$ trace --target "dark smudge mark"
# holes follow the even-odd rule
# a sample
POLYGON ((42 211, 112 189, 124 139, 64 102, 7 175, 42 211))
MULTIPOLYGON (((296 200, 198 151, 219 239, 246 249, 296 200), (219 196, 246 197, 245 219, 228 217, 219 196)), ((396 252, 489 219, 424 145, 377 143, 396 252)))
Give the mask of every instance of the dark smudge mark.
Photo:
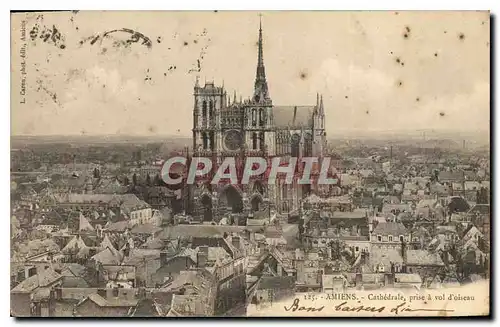
POLYGON ((152 133, 155 133, 156 131, 156 127, 152 125, 148 127, 148 131, 152 133))
POLYGON ((445 29, 444 34, 447 34, 447 31, 445 29))
MULTIPOLYGON (((171 73, 176 70, 177 67, 175 66, 170 66, 168 69, 168 73, 171 73)), ((167 76, 167 72, 166 73, 165 71, 164 76, 167 76)))
POLYGON ((108 31, 103 33, 83 39, 80 43, 81 45, 86 42, 90 40, 90 45, 94 45, 98 40, 102 41, 109 38, 113 40, 113 47, 129 47, 133 43, 139 43, 146 46, 148 49, 152 48, 152 44, 151 39, 139 32, 126 28, 122 28, 108 31), (125 32, 125 38, 123 35, 125 32))
POLYGON ((435 57, 438 57, 438 53, 436 51, 434 54, 435 57))
POLYGON ((161 43, 162 39, 160 36, 158 37, 157 38, 157 43, 161 43))
POLYGON ((366 114, 369 114, 369 111, 367 109, 366 114))
POLYGON ((348 96, 346 94, 345 99, 348 99, 348 96))
POLYGON ((214 13, 218 13, 218 10, 214 10, 214 13))
POLYGON ((401 63, 401 59, 398 57, 395 59, 396 63, 400 64, 401 63))
POLYGON ((420 100, 420 98, 418 96, 416 99, 416 102, 419 102, 420 100))
POLYGON ((196 40, 193 40, 193 43, 196 44, 198 43, 198 40, 194 39, 196 40))
POLYGON ((403 81, 402 80, 398 80, 397 82, 397 86, 400 87, 404 86, 403 85, 403 81))
POLYGON ((303 80, 307 79, 308 75, 306 71, 302 71, 301 73, 300 71, 300 79, 303 80))
POLYGON ((149 75, 149 69, 147 69, 146 74, 146 78, 145 76, 144 81, 151 81, 152 79, 149 75))
POLYGON ((439 114, 441 117, 445 116, 445 113, 444 112, 440 112, 439 114))
MULTIPOLYGON (((48 43, 53 45, 61 49, 65 49, 65 38, 57 28, 54 24, 51 29, 45 26, 44 25, 42 29, 37 21, 29 33, 32 43, 38 38, 42 40, 44 43, 48 43)), ((40 16, 36 18, 38 20, 40 16)))
POLYGON ((465 37, 464 33, 460 33, 458 37, 460 40, 464 40, 465 38, 465 37))
POLYGON ((409 26, 405 26, 405 31, 403 35, 404 38, 407 39, 409 38, 411 30, 409 26))
POLYGON ((188 42, 186 41, 184 41, 183 44, 184 46, 188 46, 188 42))
POLYGON ((52 101, 58 105, 59 105, 59 103, 57 99, 57 95, 56 93, 51 91, 46 87, 41 79, 37 79, 36 83, 38 87, 37 87, 36 91, 38 92, 42 90, 43 91, 52 99, 52 101))
POLYGON ((401 66, 404 66, 406 64, 403 62, 401 62, 401 66))

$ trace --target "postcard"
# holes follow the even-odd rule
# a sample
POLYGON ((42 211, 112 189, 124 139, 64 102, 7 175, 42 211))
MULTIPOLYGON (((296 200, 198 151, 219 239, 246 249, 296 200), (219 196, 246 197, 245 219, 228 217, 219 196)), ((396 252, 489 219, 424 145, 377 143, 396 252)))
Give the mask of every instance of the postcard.
POLYGON ((491 255, 490 120, 490 12, 472 11, 75 11, 11 13, 11 217, 10 308, 12 317, 350 317, 445 317, 490 316, 491 255))

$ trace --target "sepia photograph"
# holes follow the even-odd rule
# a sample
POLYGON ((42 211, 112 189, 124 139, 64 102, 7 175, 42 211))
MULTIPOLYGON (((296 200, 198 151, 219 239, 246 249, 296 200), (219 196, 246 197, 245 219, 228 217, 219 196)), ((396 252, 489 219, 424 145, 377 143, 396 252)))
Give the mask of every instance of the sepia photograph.
POLYGON ((268 317, 490 317, 491 256, 490 115, 490 31, 493 25, 488 11, 75 11, 11 12, 10 26, 10 316, 18 318, 77 318, 268 317))

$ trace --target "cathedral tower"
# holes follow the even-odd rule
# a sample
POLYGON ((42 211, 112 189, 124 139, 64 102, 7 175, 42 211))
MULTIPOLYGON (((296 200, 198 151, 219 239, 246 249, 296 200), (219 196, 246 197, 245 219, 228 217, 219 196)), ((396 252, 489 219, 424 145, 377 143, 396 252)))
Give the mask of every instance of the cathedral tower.
POLYGON ((193 128, 193 148, 195 156, 205 156, 220 151, 221 147, 220 122, 220 114, 221 110, 225 109, 227 104, 227 94, 223 87, 216 87, 213 82, 205 82, 205 86, 201 87, 197 78, 194 90, 193 128))

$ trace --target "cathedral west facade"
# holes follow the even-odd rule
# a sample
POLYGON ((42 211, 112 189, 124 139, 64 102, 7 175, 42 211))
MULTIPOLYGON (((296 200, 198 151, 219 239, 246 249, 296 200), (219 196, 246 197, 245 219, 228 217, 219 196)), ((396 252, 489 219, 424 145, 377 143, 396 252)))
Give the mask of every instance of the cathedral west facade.
MULTIPOLYGON (((234 157, 237 163, 243 163, 245 157, 262 157, 268 160, 274 157, 280 157, 284 160, 290 157, 306 157, 322 157, 326 147, 325 114, 322 97, 316 94, 316 104, 308 106, 281 106, 273 104, 266 77, 263 52, 262 24, 259 29, 257 65, 253 96, 247 99, 237 99, 235 94, 232 101, 223 86, 217 86, 212 82, 206 82, 202 87, 197 79, 194 90, 193 127, 193 157, 211 157, 215 170, 225 157, 234 157)), ((288 185, 279 180, 271 185, 257 176, 247 185, 232 185, 228 184, 210 185, 209 178, 198 180, 195 185, 187 186, 187 211, 200 220, 208 221, 213 220, 217 221, 228 212, 241 213, 246 216, 259 212, 268 212, 272 210, 286 214, 298 208, 300 199, 314 191, 314 185, 299 185, 296 180, 288 185)))

